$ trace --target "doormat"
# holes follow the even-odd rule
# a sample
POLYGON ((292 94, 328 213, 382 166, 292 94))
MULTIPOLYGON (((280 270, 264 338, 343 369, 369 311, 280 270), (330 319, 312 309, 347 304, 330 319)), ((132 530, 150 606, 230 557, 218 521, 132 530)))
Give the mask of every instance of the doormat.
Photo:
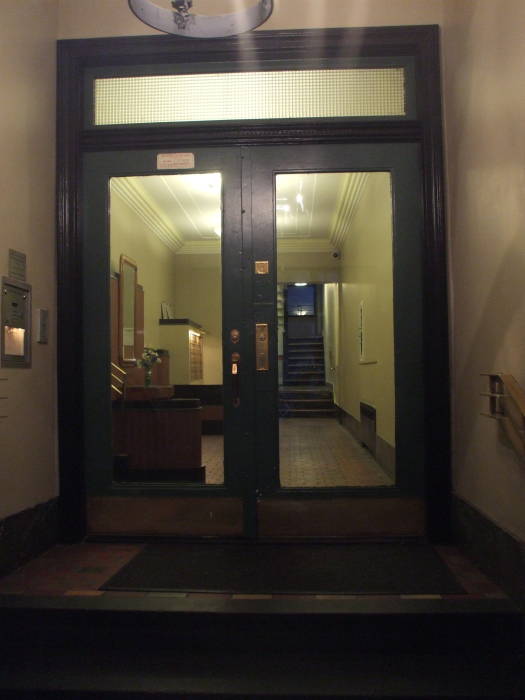
POLYGON ((430 545, 417 543, 295 544, 255 543, 161 543, 148 545, 102 586, 102 590, 116 591, 187 592, 211 592, 262 594, 383 594, 389 595, 408 594, 461 594, 465 592, 430 545))

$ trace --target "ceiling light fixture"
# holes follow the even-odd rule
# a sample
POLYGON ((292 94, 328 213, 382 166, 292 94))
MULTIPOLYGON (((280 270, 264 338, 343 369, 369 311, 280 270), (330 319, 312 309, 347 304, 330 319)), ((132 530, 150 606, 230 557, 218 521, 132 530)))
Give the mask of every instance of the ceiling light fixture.
POLYGON ((232 13, 214 16, 208 15, 198 15, 190 12, 194 0, 171 0, 172 10, 160 7, 150 0, 128 0, 129 7, 136 16, 147 25, 164 32, 176 35, 197 38, 216 38, 236 35, 252 30, 264 23, 271 16, 273 9, 273 0, 259 0, 254 6, 232 13))

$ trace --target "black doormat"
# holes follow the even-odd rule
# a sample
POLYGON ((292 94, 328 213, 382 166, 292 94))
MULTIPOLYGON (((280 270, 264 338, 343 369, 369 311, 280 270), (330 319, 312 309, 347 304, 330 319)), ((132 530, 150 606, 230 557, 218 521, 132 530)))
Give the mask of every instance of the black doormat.
POLYGON ((416 543, 303 544, 245 543, 163 543, 148 545, 103 586, 102 590, 209 592, 268 594, 304 593, 311 594, 335 593, 340 594, 462 594, 463 590, 431 545, 416 543))

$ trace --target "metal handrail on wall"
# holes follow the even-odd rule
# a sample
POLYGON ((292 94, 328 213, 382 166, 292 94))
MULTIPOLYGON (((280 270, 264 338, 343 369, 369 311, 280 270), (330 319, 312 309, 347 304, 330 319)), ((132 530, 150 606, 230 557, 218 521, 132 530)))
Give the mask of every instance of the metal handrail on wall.
POLYGON ((525 461, 525 391, 511 374, 485 372, 481 376, 487 376, 489 381, 489 390, 480 394, 489 398, 489 412, 482 415, 498 420, 504 434, 518 455, 525 461))

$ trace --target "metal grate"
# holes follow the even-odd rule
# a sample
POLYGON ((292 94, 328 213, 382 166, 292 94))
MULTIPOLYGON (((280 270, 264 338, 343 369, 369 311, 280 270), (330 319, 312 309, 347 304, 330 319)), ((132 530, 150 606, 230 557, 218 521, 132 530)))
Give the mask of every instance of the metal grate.
POLYGON ((94 122, 96 126, 113 125, 184 122, 322 118, 406 116, 405 67, 385 67, 381 68, 360 68, 170 75, 94 78, 94 122))

